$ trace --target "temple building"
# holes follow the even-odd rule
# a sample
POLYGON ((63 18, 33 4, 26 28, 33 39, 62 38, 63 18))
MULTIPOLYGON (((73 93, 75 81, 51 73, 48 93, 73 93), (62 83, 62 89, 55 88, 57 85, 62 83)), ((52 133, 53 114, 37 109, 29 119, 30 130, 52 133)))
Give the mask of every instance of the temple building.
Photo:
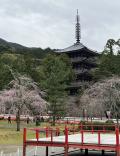
POLYGON ((74 82, 73 81, 69 87, 70 93, 72 95, 78 92, 79 88, 80 89, 84 82, 88 82, 92 81, 93 77, 92 79, 91 69, 96 68, 97 64, 97 62, 96 62, 99 55, 99 53, 88 48, 80 42, 81 37, 80 20, 78 12, 78 10, 77 9, 76 22, 76 30, 75 34, 76 39, 76 43, 71 46, 68 47, 64 49, 60 49, 55 52, 63 55, 64 53, 68 55, 71 61, 72 66, 74 70, 76 76, 74 82))

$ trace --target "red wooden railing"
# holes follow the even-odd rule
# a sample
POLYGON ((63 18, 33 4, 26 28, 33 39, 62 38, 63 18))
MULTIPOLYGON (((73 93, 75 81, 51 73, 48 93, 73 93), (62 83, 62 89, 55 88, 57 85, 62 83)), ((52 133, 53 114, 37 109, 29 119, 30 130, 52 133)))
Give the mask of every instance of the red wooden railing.
MULTIPOLYGON (((115 128, 115 130, 114 134, 116 135, 116 143, 115 148, 117 152, 117 156, 120 156, 119 152, 120 148, 119 141, 119 129, 118 127, 117 129, 115 125, 103 125, 105 126, 99 125, 91 125, 91 130, 84 130, 84 126, 87 126, 81 124, 79 132, 75 132, 74 130, 73 134, 78 133, 76 134, 80 133, 81 135, 81 143, 80 143, 83 147, 85 143, 85 139, 84 137, 86 133, 87 132, 91 132, 92 134, 94 133, 98 134, 98 141, 96 145, 100 146, 101 144, 101 134, 106 133, 110 133, 112 132, 113 134, 113 131, 104 129, 107 127, 107 128, 110 127, 110 126, 115 128), (94 130, 96 126, 99 126, 103 128, 100 130, 94 130)), ((50 139, 49 143, 54 143, 54 138, 52 137, 57 136, 60 134, 60 129, 58 127, 55 129, 47 127, 45 128, 36 128, 28 129, 24 128, 23 135, 23 156, 26 156, 26 152, 27 140, 27 130, 31 130, 35 132, 36 140, 36 145, 37 147, 37 142, 39 142, 40 134, 42 132, 44 132, 46 137, 46 138, 50 137, 50 139)), ((66 156, 67 156, 68 149, 69 143, 69 138, 70 128, 66 126, 65 125, 64 133, 65 137, 65 141, 63 142, 65 149, 66 156)), ((90 142, 89 143, 90 145, 90 142)))

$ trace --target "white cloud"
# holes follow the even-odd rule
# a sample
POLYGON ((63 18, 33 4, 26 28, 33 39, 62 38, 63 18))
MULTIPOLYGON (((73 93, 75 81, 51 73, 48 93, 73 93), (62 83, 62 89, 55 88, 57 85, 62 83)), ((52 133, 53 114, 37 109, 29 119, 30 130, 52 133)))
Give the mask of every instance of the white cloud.
POLYGON ((63 48, 69 46, 75 42, 74 35, 76 9, 79 9, 79 12, 81 19, 82 42, 90 48, 100 51, 102 50, 105 44, 107 39, 112 38, 118 39, 120 36, 120 30, 119 32, 120 24, 119 15, 120 1, 118 0, 114 1, 106 0, 47 0, 0 0, 0 37, 12 42, 16 42, 24 45, 33 47, 34 46, 45 48, 45 47, 58 48, 63 48))

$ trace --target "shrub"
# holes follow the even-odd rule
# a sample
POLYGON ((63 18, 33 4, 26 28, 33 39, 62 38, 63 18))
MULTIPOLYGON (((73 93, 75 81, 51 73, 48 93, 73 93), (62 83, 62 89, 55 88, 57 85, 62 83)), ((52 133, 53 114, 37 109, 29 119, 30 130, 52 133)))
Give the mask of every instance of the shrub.
POLYGON ((114 121, 112 120, 108 120, 104 123, 109 124, 114 124, 114 121))

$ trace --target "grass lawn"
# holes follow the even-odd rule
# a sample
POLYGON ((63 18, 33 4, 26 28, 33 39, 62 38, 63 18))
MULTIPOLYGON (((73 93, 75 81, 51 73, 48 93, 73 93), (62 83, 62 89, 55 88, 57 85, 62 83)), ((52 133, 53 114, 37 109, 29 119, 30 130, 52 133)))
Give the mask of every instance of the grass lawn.
MULTIPOLYGON (((23 137, 23 129, 24 127, 28 128, 33 127, 31 128, 36 127, 35 124, 36 123, 32 123, 28 124, 25 122, 21 122, 21 128, 20 132, 17 132, 16 129, 16 122, 14 121, 13 120, 11 124, 7 124, 9 123, 6 121, 1 121, 0 119, 0 145, 22 145, 23 137)), ((28 132, 27 138, 34 138, 35 136, 35 132, 29 131, 28 132)), ((41 126, 38 127, 45 127, 50 125, 47 123, 41 123, 41 126)))
MULTIPOLYGON (((11 124, 7 124, 9 123, 6 121, 4 121, 0 120, 0 145, 22 145, 23 139, 23 129, 24 127, 28 128, 32 128, 36 127, 35 124, 36 123, 32 123, 28 124, 27 123, 22 121, 21 124, 21 131, 19 132, 16 131, 16 122, 14 121, 13 120, 11 124)), ((35 138, 35 132, 31 131, 28 131, 27 134, 27 138, 35 138)), ((40 126, 37 126, 37 128, 41 127, 45 127, 50 126, 50 124, 45 122, 43 124, 42 122, 40 126)), ((64 124, 60 125, 55 124, 57 125, 54 127, 58 127, 62 130, 63 130, 65 125, 64 124)), ((42 136, 39 137, 45 136, 44 135, 43 133, 42 136)))

